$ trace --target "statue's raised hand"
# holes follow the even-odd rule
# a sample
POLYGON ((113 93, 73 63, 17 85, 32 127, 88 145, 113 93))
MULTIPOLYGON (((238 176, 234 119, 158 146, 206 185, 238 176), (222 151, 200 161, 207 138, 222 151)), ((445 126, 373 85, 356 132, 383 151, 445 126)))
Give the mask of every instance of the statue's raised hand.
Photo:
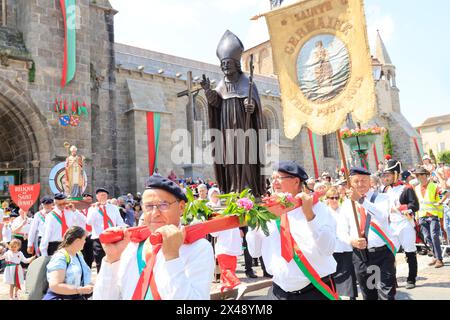
POLYGON ((204 73, 202 76, 202 82, 201 80, 200 84, 202 88, 202 89, 206 91, 211 89, 211 84, 209 78, 206 77, 204 73))

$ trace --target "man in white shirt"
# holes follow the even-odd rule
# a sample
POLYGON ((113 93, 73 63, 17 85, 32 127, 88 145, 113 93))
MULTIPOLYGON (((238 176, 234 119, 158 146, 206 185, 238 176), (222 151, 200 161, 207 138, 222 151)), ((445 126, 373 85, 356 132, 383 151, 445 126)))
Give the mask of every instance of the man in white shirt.
POLYGON ((130 243, 130 232, 125 229, 123 240, 113 244, 103 244, 106 254, 95 284, 93 298, 105 300, 129 299, 138 300, 194 300, 198 299, 205 300, 209 299, 215 264, 212 247, 206 239, 201 239, 191 244, 184 244, 184 234, 180 227, 180 219, 188 199, 176 183, 160 176, 153 175, 149 180, 142 199, 144 223, 153 234, 158 233, 162 235, 162 244, 151 243, 149 238, 144 238, 130 243))
POLYGON ((336 238, 335 224, 326 205, 320 202, 313 206, 313 197, 304 192, 303 186, 308 179, 308 175, 299 165, 292 161, 282 161, 274 167, 274 171, 272 175, 272 187, 275 193, 289 193, 302 200, 302 206, 295 209, 289 208, 282 213, 273 207, 268 209, 281 217, 278 222, 268 222, 269 236, 265 236, 261 230, 250 230, 246 236, 250 254, 254 257, 262 256, 268 273, 273 275, 272 298, 280 300, 315 300, 338 299, 337 293, 333 290, 334 284, 331 276, 336 270, 336 263, 332 255, 334 251, 336 238), (305 267, 309 263, 312 267, 312 272, 307 271, 305 267), (291 238, 291 246, 286 245, 291 238))
POLYGON ((96 197, 98 202, 94 204, 89 208, 86 222, 91 226, 92 230, 91 238, 92 242, 94 259, 96 264, 97 272, 100 271, 102 260, 105 255, 103 248, 99 240, 99 235, 105 230, 112 227, 125 227, 126 225, 121 216, 117 206, 107 203, 109 192, 106 188, 98 188, 96 191, 96 197))
POLYGON ((45 220, 44 231, 39 248, 42 256, 50 256, 57 251, 58 247, 61 242, 66 231, 73 226, 82 226, 85 222, 85 218, 79 211, 74 208, 73 204, 68 204, 66 199, 67 197, 64 193, 59 193, 54 196, 55 206, 51 212, 47 216, 45 220))
POLYGON ((350 226, 351 243, 354 249, 353 260, 358 281, 364 300, 394 300, 396 292, 396 279, 395 254, 398 247, 398 240, 393 234, 390 228, 389 221, 390 208, 391 208, 389 196, 383 194, 379 194, 370 190, 370 172, 363 168, 352 168, 350 171, 351 187, 347 192, 348 198, 343 204, 340 210, 349 216, 350 226), (359 227, 363 238, 359 238, 350 199, 354 200, 359 217, 359 227))
POLYGON ((54 202, 53 198, 47 196, 42 198, 41 203, 43 207, 40 211, 36 212, 33 218, 29 232, 28 237, 28 245, 27 252, 32 255, 33 255, 36 247, 36 255, 39 256, 41 255, 39 248, 44 232, 45 222, 46 216, 52 211, 54 206, 54 202))

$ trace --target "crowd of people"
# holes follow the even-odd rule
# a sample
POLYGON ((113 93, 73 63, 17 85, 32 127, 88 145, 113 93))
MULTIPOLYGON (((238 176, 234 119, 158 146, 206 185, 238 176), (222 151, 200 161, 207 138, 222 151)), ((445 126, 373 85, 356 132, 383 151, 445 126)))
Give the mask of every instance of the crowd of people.
POLYGON ((12 203, 3 205, 2 216, 1 267, 5 283, 10 285, 10 300, 18 299, 18 291, 23 288, 27 265, 40 256, 50 257, 45 271, 49 286, 42 299, 84 299, 91 294, 96 299, 209 299, 212 282, 220 279, 222 291, 242 286, 236 274, 238 256, 244 255, 246 277, 257 278, 253 268, 261 263, 264 277, 272 278, 273 284, 270 294, 273 299, 291 300, 336 299, 340 297, 358 298, 358 285, 363 299, 395 299, 397 284, 396 277, 395 256, 400 250, 404 251, 409 270, 406 289, 414 289, 417 277, 417 251, 432 256, 429 265, 438 268, 444 267, 442 241, 448 243, 450 216, 448 193, 450 186, 450 169, 444 164, 433 165, 426 155, 422 165, 404 171, 399 161, 389 159, 372 174, 364 168, 351 168, 348 182, 340 169, 333 177, 326 171, 317 179, 310 178, 301 166, 291 161, 282 161, 275 166, 266 195, 283 193, 295 196, 296 201, 301 200, 302 206, 293 209, 276 206, 270 209, 280 219, 268 223, 269 235, 247 227, 236 228, 211 234, 206 238, 187 245, 183 243, 184 235, 178 227, 187 201, 185 189, 192 188, 196 197, 212 208, 222 207, 219 187, 211 180, 177 178, 173 170, 167 178, 155 173, 149 180, 145 192, 112 198, 107 188, 97 188, 95 198, 90 194, 83 194, 84 200, 92 200, 92 205, 86 210, 77 210, 62 193, 42 198, 40 210, 34 214, 19 209, 12 203), (162 234, 162 244, 154 244, 125 231, 122 241, 109 244, 101 243, 99 237, 105 230, 126 229, 135 226, 147 226, 151 231, 162 234), (377 287, 368 285, 374 266, 380 270, 377 287), (94 262, 98 274, 95 285, 90 281, 94 262))

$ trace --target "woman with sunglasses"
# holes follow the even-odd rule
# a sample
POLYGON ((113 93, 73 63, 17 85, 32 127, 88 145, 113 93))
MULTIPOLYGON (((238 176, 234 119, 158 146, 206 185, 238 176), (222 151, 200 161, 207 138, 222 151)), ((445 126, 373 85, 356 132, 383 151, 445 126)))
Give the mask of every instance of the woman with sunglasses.
POLYGON ((340 296, 350 297, 351 300, 355 300, 357 296, 356 277, 352 259, 353 249, 350 243, 350 226, 347 215, 340 211, 340 197, 338 187, 332 187, 327 191, 326 196, 327 204, 336 224, 336 243, 333 256, 337 263, 336 272, 334 275, 334 279, 337 291, 340 296))

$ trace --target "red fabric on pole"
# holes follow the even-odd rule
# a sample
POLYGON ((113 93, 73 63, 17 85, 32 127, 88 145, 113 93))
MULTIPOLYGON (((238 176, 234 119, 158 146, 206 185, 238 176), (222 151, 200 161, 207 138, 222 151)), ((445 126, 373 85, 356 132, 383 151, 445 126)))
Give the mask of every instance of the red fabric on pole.
POLYGON ((313 138, 312 134, 313 134, 311 130, 309 128, 308 130, 310 143, 313 160, 315 175, 316 180, 319 176, 319 173, 318 168, 316 156, 314 146, 313 138))
POLYGON ((376 164, 376 165, 378 169, 379 161, 377 153, 377 149, 375 144, 373 144, 373 151, 376 164))
POLYGON ((155 151, 156 153, 155 146, 154 124, 154 116, 153 112, 147 112, 147 126, 148 144, 148 148, 149 170, 149 175, 152 175, 154 171, 155 159, 155 151))
POLYGON ((67 50, 67 26, 66 9, 65 0, 60 0, 60 3, 62 11, 64 24, 64 50, 63 67, 62 76, 61 87, 64 88, 66 84, 67 76, 67 65, 68 61, 67 50))

